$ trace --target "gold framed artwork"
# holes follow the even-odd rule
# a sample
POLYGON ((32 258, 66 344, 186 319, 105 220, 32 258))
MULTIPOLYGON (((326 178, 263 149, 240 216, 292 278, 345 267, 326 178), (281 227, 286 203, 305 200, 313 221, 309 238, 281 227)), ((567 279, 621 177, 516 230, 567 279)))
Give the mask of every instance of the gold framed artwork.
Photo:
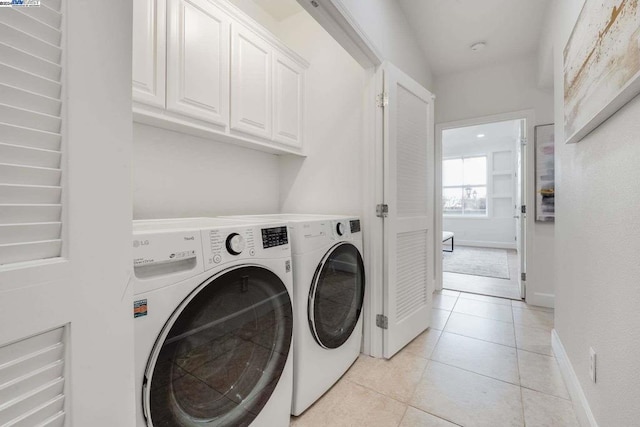
POLYGON ((567 144, 578 142, 628 102, 640 92, 640 11, 639 0, 586 0, 569 39, 564 50, 564 132, 567 144))

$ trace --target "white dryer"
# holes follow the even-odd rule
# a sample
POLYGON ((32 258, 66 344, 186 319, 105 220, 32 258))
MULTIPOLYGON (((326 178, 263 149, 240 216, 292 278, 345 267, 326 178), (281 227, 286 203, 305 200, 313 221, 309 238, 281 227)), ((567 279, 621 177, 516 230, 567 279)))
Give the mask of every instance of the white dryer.
POLYGON ((135 278, 134 282, 135 364, 137 395, 137 427, 228 426, 288 426, 292 391, 292 357, 293 319, 291 298, 292 282, 290 247, 286 224, 260 221, 251 222, 212 218, 134 221, 133 249, 135 278))
POLYGON ((357 217, 318 215, 279 214, 281 215, 245 216, 237 218, 252 219, 258 218, 287 222, 291 236, 294 276, 294 380, 292 410, 292 415, 300 415, 330 388, 348 370, 360 353, 362 337, 362 311, 365 288, 365 282, 360 221, 357 217))

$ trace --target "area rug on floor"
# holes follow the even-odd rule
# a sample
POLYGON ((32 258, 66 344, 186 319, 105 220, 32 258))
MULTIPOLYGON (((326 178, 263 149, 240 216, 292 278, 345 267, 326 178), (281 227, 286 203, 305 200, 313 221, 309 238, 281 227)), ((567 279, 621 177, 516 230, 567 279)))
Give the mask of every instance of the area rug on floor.
POLYGON ((508 261, 507 251, 503 249, 485 248, 461 246, 456 246, 453 253, 443 252, 443 270, 449 272, 505 279, 510 279, 508 261))

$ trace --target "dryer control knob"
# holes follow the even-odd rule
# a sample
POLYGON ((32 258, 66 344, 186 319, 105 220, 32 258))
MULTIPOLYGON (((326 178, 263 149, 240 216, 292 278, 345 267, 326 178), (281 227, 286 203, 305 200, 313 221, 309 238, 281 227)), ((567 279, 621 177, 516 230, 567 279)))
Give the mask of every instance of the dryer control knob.
POLYGON ((232 233, 227 237, 226 242, 226 248, 229 253, 233 255, 239 255, 245 248, 246 243, 243 237, 237 233, 232 233))
POLYGON ((345 227, 344 223, 340 222, 338 222, 336 226, 336 231, 338 235, 339 236, 343 236, 345 232, 345 227))

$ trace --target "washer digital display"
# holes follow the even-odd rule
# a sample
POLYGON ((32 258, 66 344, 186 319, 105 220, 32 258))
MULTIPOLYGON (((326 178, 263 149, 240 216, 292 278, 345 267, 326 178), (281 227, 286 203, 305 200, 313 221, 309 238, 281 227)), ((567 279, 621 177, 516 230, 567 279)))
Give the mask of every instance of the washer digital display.
POLYGON ((288 244, 288 240, 287 227, 285 226, 279 227, 265 228, 261 230, 262 234, 263 248, 265 249, 269 248, 288 244))

